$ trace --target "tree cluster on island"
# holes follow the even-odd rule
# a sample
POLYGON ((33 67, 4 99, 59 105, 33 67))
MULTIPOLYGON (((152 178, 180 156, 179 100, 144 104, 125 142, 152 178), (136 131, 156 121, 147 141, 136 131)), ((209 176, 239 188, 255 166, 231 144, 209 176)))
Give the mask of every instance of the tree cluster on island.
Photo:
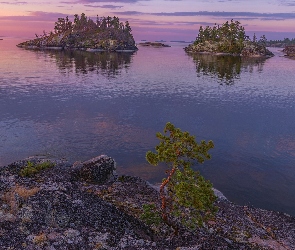
POLYGON ((237 21, 231 20, 230 22, 226 22, 221 25, 216 25, 216 24, 212 27, 208 26, 204 28, 200 26, 199 32, 194 43, 185 48, 186 53, 187 52, 197 53, 201 52, 216 53, 221 53, 234 55, 249 56, 274 56, 266 47, 267 38, 263 35, 258 41, 254 33, 253 39, 252 40, 246 35, 244 27, 237 21))
POLYGON ((55 23, 54 32, 47 33, 43 30, 43 35, 36 35, 36 39, 24 42, 18 45, 20 47, 54 48, 71 49, 106 50, 106 51, 127 50, 137 50, 130 25, 127 20, 125 23, 121 22, 117 16, 111 17, 97 17, 95 21, 88 17, 83 13, 79 15, 75 13, 73 23, 68 17, 64 18, 59 18, 55 23))

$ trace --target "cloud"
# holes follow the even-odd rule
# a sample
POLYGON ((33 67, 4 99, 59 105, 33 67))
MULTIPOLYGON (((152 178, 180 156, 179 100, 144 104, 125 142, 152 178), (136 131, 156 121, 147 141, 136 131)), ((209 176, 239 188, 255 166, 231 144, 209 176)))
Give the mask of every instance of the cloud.
POLYGON ((25 1, 20 2, 16 1, 12 2, 3 1, 0 1, 0 4, 4 4, 15 5, 21 5, 28 4, 28 2, 23 2, 25 1))
POLYGON ((223 17, 232 18, 236 17, 240 19, 241 18, 261 19, 262 20, 278 20, 295 19, 295 13, 267 13, 245 12, 211 12, 207 11, 191 12, 167 12, 149 13, 134 11, 124 11, 120 12, 114 12, 114 14, 121 15, 145 15, 162 16, 183 17, 202 16, 223 17))
POLYGON ((110 5, 104 5, 100 6, 88 4, 83 5, 86 7, 99 8, 115 9, 121 8, 124 6, 110 5))
POLYGON ((27 12, 30 14, 27 16, 0 16, 0 20, 4 20, 21 21, 41 21, 45 22, 49 21, 50 22, 54 21, 55 22, 58 18, 62 17, 71 16, 63 13, 47 12, 39 11, 35 11, 33 12, 27 12))
POLYGON ((224 17, 247 17, 259 19, 261 18, 274 19, 295 19, 295 13, 266 13, 246 12, 216 12, 200 11, 198 12, 180 12, 164 13, 166 12, 158 13, 153 13, 153 15, 160 16, 205 16, 224 17))
POLYGON ((78 0, 74 1, 63 1, 60 3, 69 4, 78 4, 78 3, 82 4, 86 4, 101 3, 121 3, 119 4, 126 3, 134 3, 144 1, 151 1, 149 0, 78 0))
POLYGON ((112 12, 115 14, 131 16, 140 15, 154 15, 151 13, 147 13, 136 11, 123 11, 121 12, 112 12))
POLYGON ((279 1, 281 5, 286 6, 295 6, 295 2, 291 0, 282 0, 280 1, 279 1))
POLYGON ((150 20, 144 20, 133 18, 129 18, 128 21, 133 24, 151 26, 161 26, 165 25, 170 26, 183 25, 189 27, 193 25, 197 25, 208 26, 216 24, 213 22, 201 22, 203 21, 196 22, 186 21, 188 22, 176 21, 162 21, 162 22, 150 20))

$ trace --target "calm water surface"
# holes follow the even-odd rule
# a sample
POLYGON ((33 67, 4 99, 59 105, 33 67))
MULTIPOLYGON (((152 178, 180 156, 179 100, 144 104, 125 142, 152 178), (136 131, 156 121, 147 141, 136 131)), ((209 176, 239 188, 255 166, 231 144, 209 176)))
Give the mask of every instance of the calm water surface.
POLYGON ((5 39, 0 44, 0 165, 5 165, 28 156, 49 154, 55 157, 63 157, 71 161, 86 160, 101 154, 108 154, 116 159, 119 173, 138 175, 152 182, 159 182, 164 176, 164 167, 150 167, 145 160, 145 152, 153 148, 158 143, 154 133, 162 131, 167 120, 197 136, 198 141, 202 139, 215 141, 215 148, 211 151, 212 160, 195 167, 231 200, 240 204, 249 204, 268 209, 278 210, 295 215, 295 76, 295 60, 284 58, 278 49, 272 49, 276 56, 268 60, 254 59, 244 60, 232 57, 192 56, 185 54, 183 50, 184 44, 173 43, 171 48, 154 48, 140 47, 139 51, 133 54, 113 54, 76 52, 68 53, 53 51, 32 51, 20 49, 15 46, 21 40, 5 39))

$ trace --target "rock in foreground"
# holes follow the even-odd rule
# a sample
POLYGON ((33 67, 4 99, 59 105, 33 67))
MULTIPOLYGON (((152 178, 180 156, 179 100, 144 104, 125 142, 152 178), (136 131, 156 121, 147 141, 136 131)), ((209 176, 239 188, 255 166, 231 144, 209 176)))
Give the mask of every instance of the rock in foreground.
POLYGON ((171 230, 163 225, 158 227, 146 225, 140 218, 143 204, 157 201, 159 195, 157 190, 145 181, 137 177, 123 176, 118 177, 115 173, 115 163, 113 159, 107 156, 99 156, 88 161, 72 165, 65 161, 42 158, 29 158, 0 168, 0 249, 125 249, 241 249, 294 249, 295 241, 295 219, 291 216, 276 212, 264 210, 246 206, 237 206, 220 195, 216 203, 219 208, 216 218, 204 226, 193 231, 181 229, 179 236, 173 236, 171 230))

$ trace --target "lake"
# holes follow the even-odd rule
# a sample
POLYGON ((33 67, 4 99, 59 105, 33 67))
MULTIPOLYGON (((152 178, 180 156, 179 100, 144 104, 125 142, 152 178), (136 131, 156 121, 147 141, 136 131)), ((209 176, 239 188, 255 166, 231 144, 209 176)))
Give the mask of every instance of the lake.
POLYGON ((85 52, 35 51, 16 48, 16 44, 25 40, 5 38, 0 44, 0 167, 32 155, 48 155, 59 158, 65 158, 72 162, 83 161, 102 154, 107 154, 116 160, 118 173, 140 176, 153 183, 159 183, 164 176, 165 166, 152 167, 145 161, 145 153, 155 147, 158 142, 155 136, 156 132, 163 131, 164 125, 169 121, 178 127, 195 135, 197 140, 214 140, 215 147, 211 152, 212 159, 195 167, 221 191, 233 202, 286 212, 295 216, 295 60, 285 58, 279 48, 270 48, 276 56, 267 60, 258 58, 244 59, 236 57, 201 55, 187 55, 183 49, 187 44, 170 42, 171 48, 160 48, 140 47, 136 53, 95 53, 85 52))

